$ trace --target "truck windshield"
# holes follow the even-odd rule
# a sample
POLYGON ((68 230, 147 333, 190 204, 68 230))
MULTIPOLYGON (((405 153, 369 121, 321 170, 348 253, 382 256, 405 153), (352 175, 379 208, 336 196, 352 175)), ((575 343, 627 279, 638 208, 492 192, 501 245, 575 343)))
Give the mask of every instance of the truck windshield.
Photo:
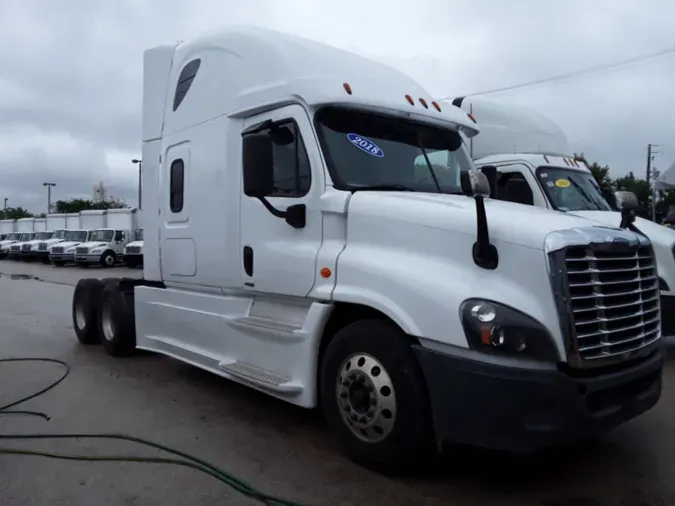
POLYGON ((16 233, 9 233, 6 238, 6 240, 13 240, 15 241, 20 239, 21 235, 22 234, 16 233))
POLYGON ((598 185, 591 173, 568 169, 553 167, 539 167, 536 171, 537 177, 553 207, 562 211, 574 211, 591 210, 612 211, 611 207, 604 198, 598 185))
POLYGON ((19 240, 23 242, 33 240, 35 233, 23 233, 20 238, 19 240))
POLYGON ((318 112, 316 119, 321 144, 336 188, 347 190, 369 189, 376 190, 405 190, 436 193, 461 193, 460 172, 474 168, 472 162, 459 134, 450 128, 437 127, 404 119, 333 107, 327 107, 318 112))
POLYGON ((96 230, 92 232, 92 233, 89 239, 90 242, 105 242, 107 243, 113 240, 114 230, 96 230))
POLYGON ((83 231, 71 231, 66 231, 65 238, 66 241, 75 242, 85 242, 87 239, 87 231, 81 230, 83 231))
POLYGON ((61 239, 65 238, 66 232, 65 230, 58 230, 54 232, 52 238, 57 239, 61 239))
POLYGON ((38 232, 37 235, 36 239, 39 240, 46 240, 52 238, 53 234, 52 232, 38 232))

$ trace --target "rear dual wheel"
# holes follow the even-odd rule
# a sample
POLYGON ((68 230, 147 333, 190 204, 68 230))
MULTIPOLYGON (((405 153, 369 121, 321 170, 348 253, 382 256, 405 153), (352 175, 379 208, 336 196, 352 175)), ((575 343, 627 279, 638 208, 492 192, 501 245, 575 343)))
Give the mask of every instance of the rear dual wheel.
POLYGON ((136 348, 135 327, 135 314, 133 304, 133 294, 121 289, 119 278, 108 278, 103 280, 95 279, 82 279, 77 283, 73 297, 72 312, 73 324, 78 340, 83 344, 102 344, 109 354, 115 356, 124 356, 133 354, 136 348))

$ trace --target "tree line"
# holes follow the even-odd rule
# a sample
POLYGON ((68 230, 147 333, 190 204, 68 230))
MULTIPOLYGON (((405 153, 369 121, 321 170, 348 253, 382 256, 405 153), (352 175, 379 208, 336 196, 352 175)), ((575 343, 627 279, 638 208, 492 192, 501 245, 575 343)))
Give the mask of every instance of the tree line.
MULTIPOLYGON (((589 163, 583 154, 575 155, 575 160, 584 162, 589 168, 600 187, 603 191, 620 190, 633 192, 637 197, 639 204, 637 214, 646 219, 651 219, 651 214, 653 202, 652 190, 648 181, 639 177, 632 171, 625 176, 618 178, 611 178, 610 173, 610 168, 606 165, 603 166, 596 162, 589 163)), ((670 207, 675 205, 675 191, 671 190, 657 191, 656 208, 656 222, 659 223, 668 215, 670 207)))
MULTIPOLYGON (((72 198, 68 200, 58 200, 52 204, 52 213, 77 213, 84 210, 101 209, 127 208, 129 207, 125 202, 115 200, 95 201, 87 199, 72 198)), ((38 218, 45 217, 47 213, 30 213, 27 209, 20 207, 7 207, 2 219, 16 219, 36 217, 38 218)), ((0 216, 4 212, 0 210, 0 216)))

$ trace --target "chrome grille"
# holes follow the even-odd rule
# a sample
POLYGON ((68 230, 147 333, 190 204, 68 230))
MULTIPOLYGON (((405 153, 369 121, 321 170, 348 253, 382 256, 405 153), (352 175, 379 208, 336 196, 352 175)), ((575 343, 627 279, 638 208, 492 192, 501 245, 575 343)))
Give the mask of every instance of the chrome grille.
POLYGON ((53 254, 61 254, 64 252, 64 248, 62 247, 55 247, 51 250, 53 254))
POLYGON ((76 250, 76 254, 87 254, 88 252, 88 248, 86 247, 77 247, 76 250))
POLYGON ((565 249, 565 262, 569 293, 569 307, 571 311, 571 326, 575 334, 577 351, 581 360, 588 361, 606 358, 634 351, 657 341, 660 337, 660 297, 656 264, 652 248, 646 245, 613 248, 605 246, 601 248, 574 246, 565 249))
POLYGON ((27 244, 23 244, 21 248, 22 251, 26 252, 31 250, 31 244, 29 244, 25 243, 27 244))
POLYGON ((45 242, 40 242, 38 245, 38 250, 39 250, 43 251, 47 249, 47 243, 45 242))
POLYGON ((130 254, 140 254, 141 250, 141 248, 137 246, 131 246, 127 247, 127 253, 130 254))

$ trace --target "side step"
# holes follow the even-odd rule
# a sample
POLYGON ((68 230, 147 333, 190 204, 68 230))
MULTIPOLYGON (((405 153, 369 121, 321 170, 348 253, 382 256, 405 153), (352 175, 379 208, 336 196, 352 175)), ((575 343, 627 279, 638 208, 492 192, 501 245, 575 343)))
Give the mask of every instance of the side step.
POLYGON ((220 369, 229 375, 241 381, 269 391, 286 394, 299 394, 303 391, 304 387, 300 384, 278 374, 241 362, 221 362, 218 364, 220 369))
POLYGON ((231 325, 255 332, 259 335, 264 335, 275 340, 282 340, 286 342, 295 341, 301 341, 305 339, 306 335, 301 326, 285 322, 281 322, 263 317, 251 316, 233 318, 230 322, 231 325))

